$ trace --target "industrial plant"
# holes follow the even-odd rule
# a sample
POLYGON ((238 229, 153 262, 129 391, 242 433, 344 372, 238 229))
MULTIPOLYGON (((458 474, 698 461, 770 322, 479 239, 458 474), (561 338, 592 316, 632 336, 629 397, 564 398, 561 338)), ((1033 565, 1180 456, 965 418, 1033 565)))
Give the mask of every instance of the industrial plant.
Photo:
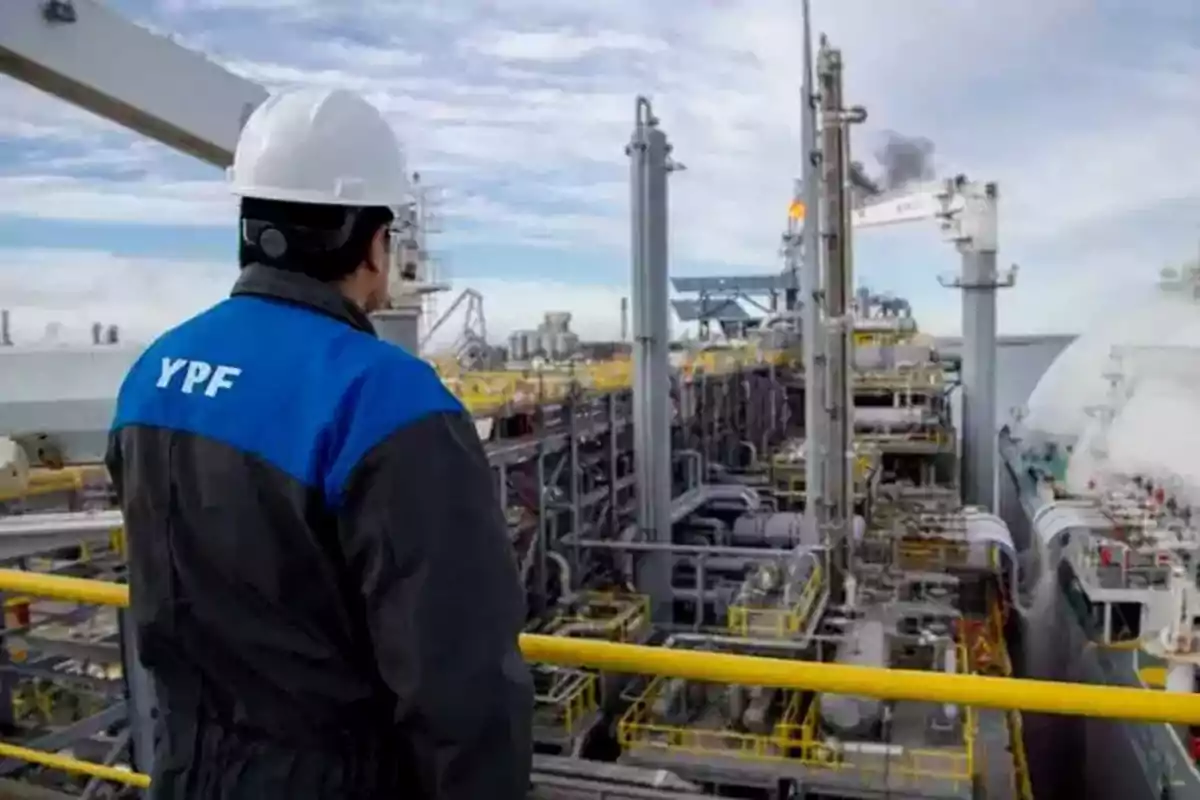
MULTIPOLYGON (((481 295, 468 289, 439 317, 427 299, 445 288, 430 271, 421 204, 414 199, 393 278, 391 307, 375 318, 380 335, 427 358, 473 417, 491 465, 527 597, 528 621, 522 647, 535 681, 533 798, 698 800, 702 797, 1129 800, 1200 797, 1191 728, 1200 718, 1195 690, 1198 538, 1193 510, 1200 501, 1181 466, 1141 451, 1133 414, 1146 381, 1170 384, 1179 360, 1150 347, 1113 343, 1099 363, 1065 354, 1075 387, 1092 380, 1098 390, 1067 405, 1071 426, 1039 427, 1037 403, 1006 424, 997 410, 996 294, 1016 280, 1016 270, 998 269, 998 187, 962 176, 881 191, 852 164, 849 133, 868 113, 843 97, 843 54, 806 31, 804 174, 784 219, 782 270, 711 278, 670 275, 667 220, 675 152, 648 98, 631 101, 631 290, 617 342, 582 342, 568 312, 548 311, 499 343, 488 337, 481 295), (853 240, 870 227, 906 223, 938 226, 961 255, 962 271, 945 286, 962 292, 964 339, 953 355, 923 332, 907 300, 855 282, 853 240), (431 353, 430 341, 458 315, 467 318, 452 346, 431 353), (672 318, 699 325, 698 339, 672 340, 672 318)), ((6 318, 0 354, 0 584, 5 610, 0 663, 0 798, 134 797, 151 785, 154 697, 126 621, 128 594, 122 521, 102 462, 117 389, 140 350, 104 321, 88 347, 37 347, 11 341, 6 318)), ((228 166, 242 121, 268 91, 90 1, 9 0, 0 6, 0 69, 216 166, 228 166), (166 71, 206 103, 156 94, 141 77, 166 71)), ((1194 300, 1195 274, 1171 274, 1161 289, 1183 305, 1194 300)))

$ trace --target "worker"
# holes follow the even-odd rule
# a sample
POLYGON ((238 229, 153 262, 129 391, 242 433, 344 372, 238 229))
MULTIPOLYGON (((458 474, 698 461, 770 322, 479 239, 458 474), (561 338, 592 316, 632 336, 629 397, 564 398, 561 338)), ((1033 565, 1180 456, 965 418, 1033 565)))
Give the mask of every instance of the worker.
POLYGON ((347 91, 303 90, 274 96, 249 116, 229 174, 240 201, 240 273, 230 297, 158 338, 133 365, 120 390, 108 461, 126 521, 132 617, 139 654, 157 693, 156 746, 151 772, 154 799, 516 800, 527 796, 531 758, 532 681, 517 644, 524 617, 524 596, 488 460, 470 417, 426 362, 376 336, 367 314, 386 302, 395 209, 408 199, 402 151, 389 124, 367 100, 347 91))

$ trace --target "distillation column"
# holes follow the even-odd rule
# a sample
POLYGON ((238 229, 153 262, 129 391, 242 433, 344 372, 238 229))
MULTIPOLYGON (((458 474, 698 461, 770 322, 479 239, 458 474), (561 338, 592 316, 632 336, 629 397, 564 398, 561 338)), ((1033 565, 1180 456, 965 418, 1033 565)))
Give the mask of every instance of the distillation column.
POLYGON ((842 603, 843 581, 848 572, 852 557, 852 536, 854 511, 852 378, 854 318, 851 302, 853 295, 853 271, 849 219, 849 124, 865 120, 865 111, 856 108, 849 111, 843 108, 841 53, 822 39, 817 65, 820 90, 821 129, 821 163, 823 170, 822 240, 824 245, 824 287, 826 379, 824 398, 826 444, 825 481, 829 541, 831 545, 831 601, 842 603))
MULTIPOLYGON (((828 450, 828 428, 823 411, 825 392, 825 345, 821 319, 820 198, 820 153, 817 142, 817 93, 813 75, 813 57, 809 2, 803 0, 803 46, 804 66, 802 91, 801 124, 803 158, 801 187, 805 209, 800 243, 802 247, 800 285, 803 318, 802 341, 804 350, 805 398, 804 418, 806 445, 805 473, 806 494, 805 515, 814 530, 825 530, 828 519, 825 497, 824 461, 828 450)), ((789 245, 789 255, 796 258, 794 238, 789 245)))
MULTIPOLYGON (((672 531, 671 518, 671 415, 669 354, 668 271, 668 175, 678 167, 670 158, 671 148, 646 98, 637 98, 635 128, 627 152, 631 162, 633 381, 633 419, 638 528, 644 541, 670 543, 672 531)), ((669 621, 672 601, 670 553, 649 553, 638 562, 638 583, 650 595, 652 617, 657 621, 669 621)))

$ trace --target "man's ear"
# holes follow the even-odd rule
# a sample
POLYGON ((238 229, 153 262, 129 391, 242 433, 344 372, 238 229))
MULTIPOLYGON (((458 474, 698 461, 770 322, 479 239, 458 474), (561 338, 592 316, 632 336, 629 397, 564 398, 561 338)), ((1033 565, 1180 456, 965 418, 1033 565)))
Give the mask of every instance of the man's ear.
POLYGON ((387 226, 380 226, 372 237, 365 261, 370 269, 377 273, 381 272, 386 273, 388 269, 390 260, 389 235, 389 230, 387 226), (376 254, 380 254, 380 259, 377 264, 376 254))

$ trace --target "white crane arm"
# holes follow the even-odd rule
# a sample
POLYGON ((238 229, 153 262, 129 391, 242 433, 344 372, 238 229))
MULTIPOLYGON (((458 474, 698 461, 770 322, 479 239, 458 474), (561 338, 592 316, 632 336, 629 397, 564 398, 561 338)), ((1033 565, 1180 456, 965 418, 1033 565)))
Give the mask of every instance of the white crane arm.
POLYGON ((253 110, 269 96, 267 90, 169 39, 123 18, 93 0, 0 0, 0 71, 44 91, 201 160, 223 168, 230 165, 242 125, 253 110))
POLYGON ((943 218, 952 212, 960 209, 962 204, 956 180, 938 180, 896 193, 887 193, 868 197, 851 211, 851 223, 856 228, 864 228, 943 218))

